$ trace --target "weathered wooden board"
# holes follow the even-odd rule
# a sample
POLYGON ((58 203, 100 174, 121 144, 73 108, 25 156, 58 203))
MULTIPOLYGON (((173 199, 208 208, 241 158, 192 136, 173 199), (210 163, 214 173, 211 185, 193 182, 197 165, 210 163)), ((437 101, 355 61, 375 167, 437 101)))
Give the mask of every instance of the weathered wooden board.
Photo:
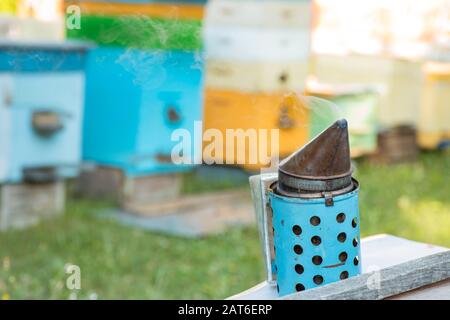
POLYGON ((450 279, 442 281, 414 290, 404 293, 392 297, 386 298, 389 300, 450 300, 450 279))
POLYGON ((376 153, 370 156, 371 161, 378 164, 391 164, 407 162, 414 162, 417 158, 418 152, 418 148, 416 140, 416 131, 414 128, 406 127, 396 127, 398 128, 393 128, 383 131, 378 134, 378 148, 376 153))
POLYGON ((110 167, 95 166, 84 171, 79 180, 78 187, 82 195, 90 197, 98 197, 114 199, 120 203, 121 209, 108 211, 104 216, 110 217, 124 224, 155 231, 187 237, 199 237, 222 232, 231 226, 255 224, 250 193, 247 189, 241 190, 226 190, 218 192, 208 192, 184 195, 181 191, 183 175, 179 173, 160 175, 153 175, 138 177, 125 177, 121 171, 110 167))
POLYGON ((140 208, 132 214, 124 210, 119 210, 105 214, 105 217, 110 217, 124 224, 149 230, 187 237, 200 237, 208 235, 221 233, 233 226, 243 226, 255 223, 250 196, 247 191, 234 191, 232 192, 225 192, 208 194, 196 196, 189 196, 176 200, 154 205, 147 209, 153 213, 151 215, 143 214, 139 214, 139 210, 143 209, 145 213, 145 208, 140 208), (158 209, 165 213, 162 215, 157 215, 158 209))
POLYGON ((24 228, 37 223, 43 219, 52 217, 63 213, 65 201, 65 185, 63 181, 58 182, 42 184, 10 184, 0 186, 0 230, 6 230, 12 228, 24 228))
MULTIPOLYGON (((115 200, 120 203, 123 207, 140 208, 160 202, 175 199, 180 195, 182 184, 182 176, 178 173, 171 174, 130 177, 125 176, 121 170, 117 168, 102 166, 85 167, 78 180, 78 193, 89 198, 103 198, 115 200)), ((152 211, 148 212, 151 216, 152 211)))
POLYGON ((165 201, 156 201, 148 203, 124 203, 122 208, 126 211, 140 216, 144 216, 148 217, 153 216, 168 215, 179 214, 192 211, 201 210, 207 207, 214 207, 221 208, 229 206, 236 208, 238 204, 245 203, 248 208, 250 204, 250 198, 247 191, 236 191, 231 191, 215 192, 181 196, 165 201))
POLYGON ((113 168, 100 166, 86 166, 81 172, 77 182, 76 190, 78 194, 88 198, 103 199, 111 199, 119 202, 121 195, 121 188, 123 184, 123 175, 121 170, 113 168))
POLYGON ((171 173, 173 174, 156 175, 137 177, 126 177, 124 180, 121 202, 122 207, 126 210, 138 209, 139 208, 144 209, 139 213, 143 214, 150 215, 154 213, 158 214, 162 214, 167 211, 144 210, 149 206, 151 207, 158 204, 177 200, 181 194, 182 184, 182 175, 178 173, 171 173))
POLYGON ((335 299, 345 300, 354 299, 383 299, 416 289, 430 284, 450 278, 450 251, 435 254, 376 271, 371 272, 339 282, 333 283, 326 286, 286 296, 282 299, 291 300, 313 300, 320 299, 324 300, 335 299))
MULTIPOLYGON (((281 299, 382 299, 438 282, 450 278, 450 253, 449 249, 437 246, 412 241, 388 235, 379 235, 363 239, 361 244, 362 266, 363 273, 359 276, 335 283, 287 296, 281 299)), ((229 299, 279 299, 275 287, 264 282, 229 299)))
POLYGON ((268 202, 266 197, 268 196, 266 191, 271 184, 276 181, 278 177, 278 173, 273 173, 250 176, 249 180, 255 214, 260 234, 260 239, 262 246, 262 251, 266 268, 266 272, 268 281, 271 282, 275 281, 277 275, 272 272, 272 264, 275 258, 273 242, 273 230, 271 217, 267 217, 267 208, 264 208, 268 202))

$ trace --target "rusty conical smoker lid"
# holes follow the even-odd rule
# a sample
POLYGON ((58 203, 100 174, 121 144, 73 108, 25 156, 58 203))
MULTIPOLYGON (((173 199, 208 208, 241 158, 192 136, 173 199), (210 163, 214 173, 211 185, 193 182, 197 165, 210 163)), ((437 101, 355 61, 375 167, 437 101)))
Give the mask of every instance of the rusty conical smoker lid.
POLYGON ((347 121, 342 119, 337 121, 324 131, 317 136, 306 145, 282 161, 279 166, 279 172, 278 189, 280 193, 290 194, 295 193, 312 193, 334 191, 346 188, 352 185, 352 180, 351 176, 352 172, 350 153, 347 121))

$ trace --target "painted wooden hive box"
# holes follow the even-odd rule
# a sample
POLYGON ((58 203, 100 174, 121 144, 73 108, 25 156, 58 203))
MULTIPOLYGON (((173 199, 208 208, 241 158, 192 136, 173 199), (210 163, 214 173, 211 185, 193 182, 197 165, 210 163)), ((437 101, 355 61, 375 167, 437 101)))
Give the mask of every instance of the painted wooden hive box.
POLYGON ((243 129, 250 137, 243 146, 244 154, 234 152, 235 146, 233 141, 227 141, 225 146, 214 154, 209 154, 209 142, 204 142, 204 160, 237 165, 249 171, 255 171, 263 167, 267 167, 271 159, 277 158, 277 152, 282 157, 289 155, 300 145, 307 142, 308 134, 309 109, 291 93, 299 93, 303 91, 308 73, 308 62, 310 55, 312 10, 311 1, 271 1, 218 0, 208 2, 204 20, 205 78, 204 129, 218 129, 225 137, 228 130, 233 129, 235 133, 243 129), (264 138, 264 132, 270 132, 268 139, 264 138))
MULTIPOLYGON (((118 167, 128 175, 136 175, 171 172, 188 169, 190 165, 174 165, 171 160, 171 150, 179 141, 172 141, 171 136, 175 129, 186 129, 193 139, 195 122, 202 119, 201 100, 202 96, 201 85, 202 80, 201 61, 196 62, 194 56, 190 53, 172 51, 159 53, 121 48, 100 48, 91 52, 88 63, 87 75, 86 109, 84 128, 83 156, 85 160, 108 166, 118 167)), ((184 150, 191 153, 198 141, 193 141, 191 150, 184 150)))
POLYGON ((356 157, 374 153, 377 148, 377 141, 378 123, 376 117, 379 105, 379 94, 376 87, 364 85, 331 85, 309 81, 305 94, 320 98, 313 101, 310 105, 310 111, 309 134, 310 138, 315 137, 337 119, 346 118, 349 123, 349 133, 351 152, 351 157, 356 157))
POLYGON ((77 1, 81 9, 81 28, 68 30, 68 37, 93 41, 99 46, 89 53, 87 69, 83 156, 84 160, 96 163, 101 166, 111 166, 121 169, 127 176, 135 176, 183 171, 192 168, 191 164, 176 165, 172 162, 171 153, 178 141, 172 141, 171 137, 176 129, 183 129, 192 137, 191 148, 186 148, 183 155, 190 158, 195 149, 201 151, 201 132, 194 137, 195 121, 202 119, 202 108, 203 66, 201 47, 201 22, 203 11, 201 3, 189 2, 113 1, 105 5, 96 1, 77 1))
POLYGON ((149 1, 67 1, 66 6, 74 4, 80 8, 80 28, 67 28, 67 37, 72 38, 90 40, 102 45, 148 49, 181 50, 196 50, 201 48, 201 31, 203 12, 203 8, 201 4, 189 2, 149 1))
POLYGON ((86 51, 87 47, 78 43, 50 44, 36 44, 5 42, 0 42, 0 183, 19 182, 26 180, 45 181, 77 175, 81 156, 81 133, 85 76, 84 72, 86 51))
POLYGON ((450 119, 450 110, 449 106, 450 96, 450 63, 446 62, 429 62, 424 65, 424 81, 422 89, 422 97, 419 114, 420 121, 418 123, 418 142, 421 147, 427 149, 442 149, 450 147, 450 124, 448 120, 450 119))

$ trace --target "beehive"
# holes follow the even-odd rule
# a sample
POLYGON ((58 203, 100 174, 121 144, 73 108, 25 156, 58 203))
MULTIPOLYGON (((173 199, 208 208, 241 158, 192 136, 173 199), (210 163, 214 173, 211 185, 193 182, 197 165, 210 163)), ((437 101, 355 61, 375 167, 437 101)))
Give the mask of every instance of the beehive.
POLYGON ((417 132, 415 128, 408 126, 400 126, 386 130, 383 130, 378 133, 378 146, 377 151, 371 158, 372 162, 379 164, 389 164, 411 162, 416 160, 418 155, 418 148, 416 136, 417 136, 417 132))
POLYGON ((65 196, 65 186, 63 181, 52 182, 35 184, 12 184, 0 185, 0 232, 11 229, 25 228, 33 225, 44 219, 47 219, 64 214, 65 196))
POLYGON ((121 48, 98 48, 90 53, 87 70, 86 112, 85 116, 83 153, 84 159, 102 164, 121 168, 127 175, 137 175, 185 170, 191 166, 173 165, 171 161, 171 150, 179 142, 170 140, 174 129, 185 129, 192 133, 192 150, 183 150, 192 156, 195 145, 200 146, 200 139, 193 136, 195 121, 200 121, 202 117, 202 80, 203 76, 201 61, 195 61, 192 53, 175 51, 159 52, 144 51, 121 48))
POLYGON ((81 15, 81 24, 83 26, 79 29, 67 29, 67 37, 74 38, 84 40, 90 40, 101 45, 148 49, 181 50, 195 50, 201 48, 201 22, 197 20, 192 20, 176 19, 172 20, 158 17, 151 17, 139 15, 81 15))
POLYGON ((290 61, 286 62, 276 62, 258 63, 223 60, 211 60, 207 61, 207 67, 205 73, 205 82, 211 87, 229 90, 258 93, 257 92, 279 93, 292 91, 300 92, 304 86, 304 81, 307 77, 308 67, 307 61, 303 62, 290 61))
POLYGON ((277 28, 284 29, 288 28, 305 29, 309 29, 312 22, 312 17, 310 12, 311 6, 311 2, 307 0, 297 1, 253 1, 231 0, 213 0, 208 2, 208 8, 205 17, 205 23, 209 25, 220 26, 230 26, 235 25, 269 29, 270 28, 277 28))
POLYGON ((268 62, 303 62, 307 60, 309 56, 310 46, 310 31, 301 29, 260 29, 252 27, 231 26, 227 27, 220 27, 212 26, 205 28, 204 33, 206 55, 207 59, 212 59, 238 61, 267 63, 268 62))
POLYGON ((349 123, 350 147, 352 157, 373 153, 377 147, 377 132, 378 130, 376 117, 379 100, 379 95, 376 89, 370 86, 350 85, 339 86, 314 83, 310 83, 306 90, 306 94, 328 100, 310 105, 310 138, 315 137, 337 119, 346 118, 349 123))
POLYGON ((32 44, 7 42, 0 45, 0 183, 19 182, 25 180, 52 180, 63 177, 73 177, 77 174, 81 157, 81 127, 83 110, 85 53, 87 47, 71 44, 32 44))
MULTIPOLYGON (((256 170, 267 165, 260 157, 257 161, 250 161, 251 156, 267 150, 268 155, 273 154, 274 147, 271 143, 277 144, 280 157, 295 150, 299 143, 306 141, 307 135, 308 108, 293 95, 288 95, 293 92, 299 93, 303 90, 308 70, 308 63, 310 47, 311 15, 311 1, 226 1, 216 0, 208 3, 205 18, 204 38, 205 44, 205 87, 205 107, 204 130, 217 129, 225 136, 228 129, 242 129, 248 132, 252 131, 257 135, 265 130, 278 129, 279 137, 270 138, 261 146, 258 141, 249 142, 243 147, 246 161, 241 163, 236 155, 239 150, 236 145, 225 146, 215 158, 227 163, 240 165, 249 170, 256 170)), ((208 157, 205 153, 206 141, 204 147, 204 157, 208 157)))
POLYGON ((15 13, 17 9, 17 4, 16 0, 4 0, 0 5, 0 13, 15 13))
POLYGON ((77 4, 81 9, 81 29, 67 29, 68 37, 93 41, 99 46, 89 56, 83 155, 84 159, 102 166, 110 166, 121 169, 127 175, 133 176, 176 172, 187 170, 191 165, 176 165, 172 163, 171 152, 178 141, 172 141, 171 136, 175 129, 187 129, 192 139, 191 150, 183 150, 186 156, 193 156, 195 146, 200 146, 201 135, 194 135, 194 121, 200 121, 202 116, 202 101, 203 65, 201 53, 201 19, 204 11, 201 3, 192 1, 177 2, 129 1, 107 1, 103 3, 96 1, 67 1, 66 6, 77 4))
POLYGON ((446 146, 450 141, 450 126, 449 122, 450 116, 450 63, 429 63, 424 66, 425 79, 422 91, 422 97, 419 116, 420 120, 418 124, 418 142, 421 147, 428 149, 433 149, 446 146))
POLYGON ((398 59, 391 57, 370 56, 356 55, 339 56, 335 55, 315 55, 312 59, 311 68, 312 72, 319 82, 338 85, 355 83, 373 86, 376 86, 380 93, 380 103, 377 114, 377 118, 381 127, 388 128, 404 125, 409 125, 416 126, 418 119, 418 115, 421 97, 422 78, 422 62, 414 60, 398 59))
POLYGON ((136 16, 137 15, 152 18, 162 18, 170 20, 182 19, 193 20, 203 20, 204 10, 203 4, 207 1, 205 0, 199 0, 167 1, 163 0, 157 1, 121 0, 110 0, 65 0, 66 7, 77 5, 83 14, 92 15, 123 16, 123 15, 132 16, 136 16))
POLYGON ((72 38, 89 40, 101 45, 144 49, 181 50, 198 50, 202 47, 201 31, 203 12, 202 1, 183 1, 179 2, 169 1, 129 1, 125 0, 113 1, 95 1, 71 0, 65 2, 66 8, 75 5, 81 9, 80 22, 81 28, 67 28, 67 37, 72 38))
MULTIPOLYGON (((208 129, 218 130, 225 138, 227 129, 240 129, 254 131, 257 137, 261 129, 279 129, 279 143, 279 154, 284 157, 294 150, 299 143, 306 142, 308 135, 308 108, 293 95, 260 93, 247 93, 236 91, 218 90, 206 87, 205 94, 204 129, 206 133, 208 129)), ((221 159, 225 163, 238 164, 249 170, 256 170, 267 165, 258 155, 262 147, 258 140, 247 140, 245 146, 245 163, 238 163, 236 145, 224 144, 224 150, 217 150, 214 158, 221 159), (250 163, 250 154, 257 157, 256 163, 250 163), (231 156, 227 158, 227 152, 231 156)), ((268 150, 267 155, 273 154, 275 150, 272 146, 270 131, 267 136, 267 143, 263 146, 268 150)), ((208 155, 205 151, 208 141, 204 141, 203 157, 208 161, 208 155)))

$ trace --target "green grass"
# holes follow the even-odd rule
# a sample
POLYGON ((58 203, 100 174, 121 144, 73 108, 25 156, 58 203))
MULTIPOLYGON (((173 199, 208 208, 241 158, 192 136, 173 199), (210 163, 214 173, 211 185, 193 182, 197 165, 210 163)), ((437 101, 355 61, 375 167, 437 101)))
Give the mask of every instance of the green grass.
POLYGON ((374 166, 364 162, 357 164, 356 176, 361 183, 360 204, 361 226, 363 236, 381 232, 388 233, 420 241, 447 246, 450 246, 450 155, 443 153, 430 153, 421 155, 420 160, 412 164, 404 164, 393 166, 374 166))
MULTIPOLYGON (((223 298, 245 289, 263 280, 264 275, 257 230, 253 228, 232 230, 222 235, 203 239, 189 240, 156 234, 123 226, 111 221, 95 219, 93 212, 111 205, 106 203, 69 199, 65 216, 41 224, 28 230, 7 232, 0 235, 0 296, 13 298, 69 298, 70 292, 65 285, 67 275, 64 270, 65 264, 75 264, 81 267, 81 289, 77 294, 78 298, 86 299, 95 295, 100 299, 113 298, 139 299, 204 298, 223 298)), ((361 184, 360 204, 362 234, 389 233, 412 239, 446 246, 450 246, 450 155, 430 153, 422 155, 417 163, 392 166, 374 166, 362 161, 356 163, 356 175, 361 184)))

